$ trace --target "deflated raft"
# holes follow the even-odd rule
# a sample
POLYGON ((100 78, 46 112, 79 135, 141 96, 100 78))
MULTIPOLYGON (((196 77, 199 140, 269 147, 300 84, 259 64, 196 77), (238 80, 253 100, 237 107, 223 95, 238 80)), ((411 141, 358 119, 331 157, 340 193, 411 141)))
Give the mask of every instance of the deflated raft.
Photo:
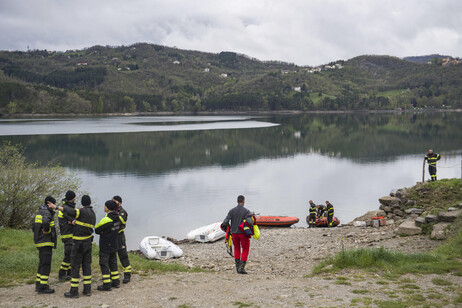
POLYGON ((255 216, 256 220, 255 224, 259 226, 263 226, 284 227, 289 227, 294 224, 299 222, 299 218, 295 217, 285 216, 255 216))
POLYGON ((175 244, 163 238, 156 236, 147 236, 141 241, 139 247, 141 252, 149 259, 165 259, 181 257, 183 253, 182 249, 175 244))

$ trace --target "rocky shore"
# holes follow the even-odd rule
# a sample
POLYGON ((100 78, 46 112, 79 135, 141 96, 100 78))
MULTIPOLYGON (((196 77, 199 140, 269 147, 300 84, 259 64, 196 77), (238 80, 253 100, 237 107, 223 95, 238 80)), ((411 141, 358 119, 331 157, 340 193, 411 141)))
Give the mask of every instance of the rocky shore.
POLYGON ((319 307, 381 306, 377 303, 406 300, 418 294, 435 305, 455 308, 454 299, 461 294, 462 277, 449 274, 439 275, 406 275, 392 281, 378 274, 355 270, 345 270, 336 274, 324 274, 311 277, 311 269, 322 260, 344 249, 383 247, 396 251, 411 252, 428 252, 442 243, 420 233, 407 236, 399 236, 400 223, 411 222, 415 225, 420 215, 415 210, 407 211, 412 202, 396 194, 380 199, 380 208, 354 220, 369 222, 370 217, 381 215, 387 218, 388 224, 378 227, 355 227, 353 223, 334 228, 261 228, 261 239, 251 241, 251 250, 246 269, 250 275, 238 275, 235 271, 233 258, 228 255, 222 240, 212 243, 200 243, 184 242, 179 244, 184 252, 184 257, 160 262, 176 262, 191 267, 201 267, 207 271, 202 273, 172 273, 152 274, 140 272, 134 275, 132 282, 110 292, 97 292, 95 286, 91 297, 82 296, 78 299, 65 299, 63 293, 69 289, 69 283, 58 283, 52 274, 51 282, 57 293, 51 295, 36 295, 33 284, 0 289, 0 303, 5 307, 117 307, 127 305, 134 307, 319 307), (446 284, 436 284, 438 278, 446 284))

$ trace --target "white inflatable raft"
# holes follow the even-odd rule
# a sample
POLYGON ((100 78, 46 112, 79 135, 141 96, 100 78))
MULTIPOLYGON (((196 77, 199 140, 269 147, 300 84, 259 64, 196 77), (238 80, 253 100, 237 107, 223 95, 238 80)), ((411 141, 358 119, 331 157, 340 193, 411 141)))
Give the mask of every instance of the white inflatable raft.
POLYGON ((180 257, 183 255, 182 249, 175 244, 163 238, 156 236, 147 236, 141 241, 139 247, 141 252, 149 259, 166 259, 180 257))
POLYGON ((189 232, 187 235, 188 240, 192 241, 205 242, 213 242, 225 237, 226 233, 220 229, 221 222, 217 222, 212 224, 195 229, 189 232))

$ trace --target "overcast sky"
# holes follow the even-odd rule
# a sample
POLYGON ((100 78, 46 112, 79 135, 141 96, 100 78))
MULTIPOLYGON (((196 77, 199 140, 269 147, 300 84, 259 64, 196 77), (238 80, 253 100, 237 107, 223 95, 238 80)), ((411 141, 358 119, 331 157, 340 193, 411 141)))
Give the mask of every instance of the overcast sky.
POLYGON ((38 49, 57 50, 80 49, 97 45, 129 45, 139 42, 153 43, 180 48, 210 52, 233 51, 263 60, 279 60, 304 65, 316 65, 367 54, 390 55, 400 57, 432 54, 436 53, 462 57, 462 0, 456 0, 305 0, 162 0, 82 0, 76 1, 54 0, 0 0, 0 50, 17 50, 38 49))

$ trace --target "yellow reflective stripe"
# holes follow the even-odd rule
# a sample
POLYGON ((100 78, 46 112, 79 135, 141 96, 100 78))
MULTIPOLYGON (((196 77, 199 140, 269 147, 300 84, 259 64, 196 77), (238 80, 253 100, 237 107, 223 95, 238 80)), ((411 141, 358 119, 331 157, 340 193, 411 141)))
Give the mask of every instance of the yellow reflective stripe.
POLYGON ((120 278, 120 276, 118 275, 114 276, 111 277, 112 280, 116 280, 120 278))
POLYGON ((125 229, 121 229, 120 231, 119 229, 119 233, 121 233, 125 231, 125 229))
POLYGON ((70 263, 62 262, 61 264, 64 266, 70 266, 71 264, 70 263))
POLYGON ((86 285, 87 284, 91 284, 92 283, 91 280, 84 280, 83 284, 86 285))
POLYGON ((113 271, 115 272, 111 272, 111 275, 117 275, 118 273, 118 271, 113 271))
POLYGON ((63 218, 63 212, 59 211, 58 213, 58 217, 61 218, 63 218))
POLYGON ((79 278, 71 278, 71 282, 79 282, 79 278))
POLYGON ((108 279, 103 279, 103 283, 111 283, 111 279, 110 278, 108 279))
POLYGON ((102 275, 103 280, 105 278, 110 278, 110 275, 108 274, 104 274, 106 275, 102 275))
POLYGON ((35 218, 35 223, 42 223, 42 215, 36 215, 35 218))
POLYGON ((55 222, 53 221, 51 221, 50 224, 51 227, 55 226, 55 222))
POLYGON ((120 216, 119 217, 120 221, 125 225, 126 225, 126 223, 124 219, 120 216))
POLYGON ((48 232, 44 232, 44 234, 50 234, 51 232, 51 228, 48 232))
POLYGON ((39 276, 42 278, 40 279, 44 279, 47 280, 49 277, 50 276, 44 275, 39 276))
POLYGON ((94 225, 86 223, 80 221, 76 221, 76 224, 81 226, 91 228, 93 229, 94 227, 94 225))
POLYGON ((89 238, 93 236, 91 235, 87 236, 73 236, 71 237, 75 240, 84 240, 89 238))
POLYGON ((72 238, 73 235, 71 234, 66 234, 61 236, 63 239, 68 238, 72 238))
POLYGON ((78 209, 76 209, 76 214, 75 219, 77 219, 78 218, 80 214, 80 210, 78 209))
POLYGON ((43 247, 52 246, 53 248, 54 244, 55 243, 50 242, 45 242, 43 243, 39 243, 34 245, 37 247, 43 247))
POLYGON ((102 218, 100 222, 97 224, 95 228, 97 228, 105 224, 113 222, 113 220, 106 215, 106 216, 102 218))
POLYGON ((70 286, 73 287, 79 287, 79 283, 73 283, 71 282, 70 286))
POLYGON ((87 280, 92 278, 92 276, 90 275, 88 276, 83 276, 83 279, 87 280))

